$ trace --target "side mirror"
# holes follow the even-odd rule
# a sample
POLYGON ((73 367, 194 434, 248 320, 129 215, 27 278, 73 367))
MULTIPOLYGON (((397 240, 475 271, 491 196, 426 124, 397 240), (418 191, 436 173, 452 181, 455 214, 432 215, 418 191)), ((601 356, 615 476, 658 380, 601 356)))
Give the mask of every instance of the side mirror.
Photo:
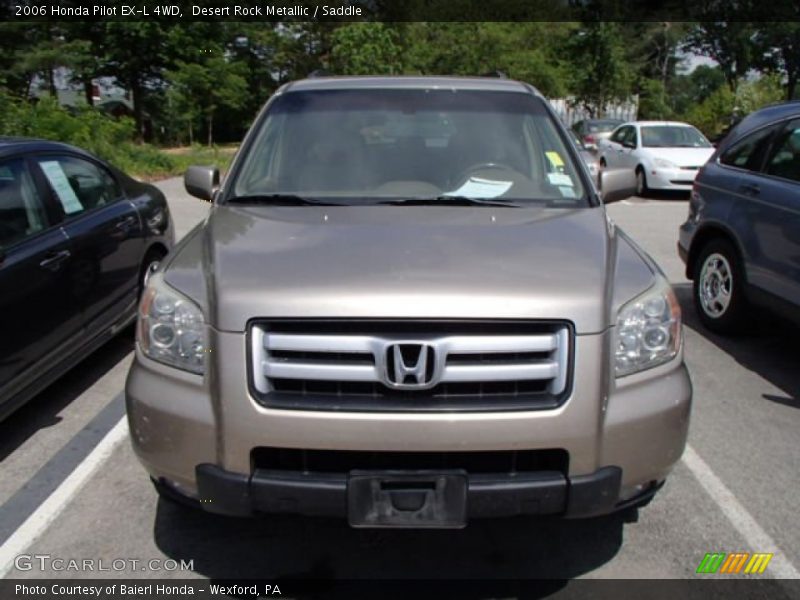
POLYGON ((205 201, 211 202, 219 187, 220 179, 219 169, 212 166, 190 166, 187 170, 184 176, 184 183, 186 191, 191 195, 205 201))
POLYGON ((625 199, 634 196, 636 192, 636 178, 633 169, 603 169, 600 174, 600 192, 602 200, 605 204, 625 199))

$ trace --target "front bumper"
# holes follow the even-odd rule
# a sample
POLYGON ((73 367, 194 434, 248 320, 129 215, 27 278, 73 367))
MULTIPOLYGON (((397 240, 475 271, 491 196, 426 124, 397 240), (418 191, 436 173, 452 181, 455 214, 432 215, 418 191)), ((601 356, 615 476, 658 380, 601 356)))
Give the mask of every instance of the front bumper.
MULTIPOLYGON (((348 513, 348 476, 344 474, 321 474, 257 471, 250 476, 226 471, 214 465, 204 464, 195 468, 200 506, 208 512, 232 516, 251 516, 259 512, 331 517, 346 517, 348 513)), ((562 515, 568 517, 588 517, 612 512, 618 504, 622 472, 618 467, 606 467, 591 474, 569 478, 557 472, 519 474, 515 476, 477 475, 468 478, 467 505, 469 518, 509 517, 524 515, 562 515)))
POLYGON ((698 170, 691 169, 671 168, 656 168, 648 169, 646 173, 648 187, 652 189, 668 191, 672 190, 677 191, 691 191, 698 170))
POLYGON ((687 439, 692 388, 681 354, 668 364, 617 380, 607 378, 612 369, 609 354, 611 332, 576 337, 572 395, 557 409, 470 413, 382 413, 277 409, 261 406, 249 393, 246 374, 247 342, 243 334, 212 331, 212 348, 224 367, 213 366, 205 378, 158 364, 137 352, 126 383, 126 397, 133 448, 151 476, 189 498, 211 500, 200 503, 204 510, 238 514, 266 511, 300 512, 304 514, 343 514, 347 472, 317 477, 288 472, 266 473, 253 460, 253 451, 259 447, 329 451, 454 453, 563 450, 569 459, 564 472, 498 473, 469 477, 469 516, 495 516, 519 514, 556 514, 582 516, 611 512, 662 482, 682 454, 687 439))

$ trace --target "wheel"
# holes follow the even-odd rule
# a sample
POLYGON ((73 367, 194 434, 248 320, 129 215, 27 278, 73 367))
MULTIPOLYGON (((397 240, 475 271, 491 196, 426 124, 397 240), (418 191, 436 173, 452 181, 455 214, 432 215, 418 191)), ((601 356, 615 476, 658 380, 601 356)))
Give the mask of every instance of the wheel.
POLYGON ((140 297, 147 285, 150 276, 157 270, 164 255, 162 251, 155 249, 148 251, 148 252, 143 260, 140 268, 139 287, 139 297, 140 297))
POLYGON ((640 197, 645 197, 649 194, 649 189, 647 185, 646 176, 643 169, 641 167, 636 170, 636 195, 640 197))
POLYGON ((693 271, 694 276, 693 287, 694 304, 701 321, 708 329, 723 334, 734 333, 741 330, 745 321, 748 306, 744 291, 744 278, 737 252, 730 242, 722 238, 711 240, 702 248, 695 261, 693 271))

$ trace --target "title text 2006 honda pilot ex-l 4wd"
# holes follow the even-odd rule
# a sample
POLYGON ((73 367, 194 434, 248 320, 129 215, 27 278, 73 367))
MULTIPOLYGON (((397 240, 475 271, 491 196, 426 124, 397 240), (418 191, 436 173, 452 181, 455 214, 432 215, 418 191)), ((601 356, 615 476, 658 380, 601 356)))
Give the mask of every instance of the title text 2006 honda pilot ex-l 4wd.
MULTIPOLYGON (((161 495, 224 514, 290 513, 347 518, 354 527, 460 527, 472 518, 533 514, 584 517, 644 504, 658 490, 685 447, 692 389, 683 358, 680 308, 663 274, 650 258, 607 218, 601 199, 564 129, 542 95, 526 84, 499 79, 423 78, 315 78, 285 85, 268 102, 245 139, 222 186, 214 168, 194 167, 185 174, 188 192, 213 202, 208 218, 186 236, 150 279, 140 305, 136 357, 125 386, 132 443, 161 495)), ((633 173, 606 171, 601 178, 605 202, 631 194, 633 173)))

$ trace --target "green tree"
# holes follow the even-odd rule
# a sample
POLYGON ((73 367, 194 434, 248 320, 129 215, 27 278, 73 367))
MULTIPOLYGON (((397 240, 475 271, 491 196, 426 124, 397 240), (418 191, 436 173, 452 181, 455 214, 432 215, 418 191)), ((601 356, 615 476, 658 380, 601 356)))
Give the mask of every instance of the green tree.
POLYGON ((587 22, 578 30, 567 45, 572 61, 572 75, 571 88, 576 98, 593 117, 602 115, 609 103, 628 99, 632 94, 636 74, 629 61, 626 52, 626 42, 622 27, 618 22, 587 22))
POLYGON ((395 29, 382 23, 349 23, 335 30, 332 35, 332 45, 329 63, 332 71, 337 74, 346 75, 390 75, 402 73, 404 69, 401 49, 397 41, 397 33, 395 29))
POLYGON ((798 80, 800 80, 800 22, 797 20, 774 23, 759 23, 758 30, 755 37, 755 43, 759 51, 758 66, 767 72, 776 73, 785 78, 785 100, 791 100, 796 97, 798 80))
MULTIPOLYGON (((752 23, 740 21, 709 21, 701 21, 693 26, 688 35, 684 47, 687 49, 709 57, 717 62, 731 90, 735 92, 738 84, 755 65, 756 58, 755 53, 756 47, 754 43, 757 31, 752 23)), ((728 10, 719 8, 723 18, 728 10)), ((706 15, 710 18, 720 18, 719 14, 714 16, 706 15)))
POLYGON ((189 123, 190 140, 193 138, 191 124, 195 118, 202 116, 205 122, 208 146, 213 145, 214 121, 220 109, 237 109, 242 106, 247 90, 247 82, 243 73, 242 64, 230 61, 220 53, 213 53, 206 60, 195 62, 179 62, 176 68, 167 74, 170 85, 170 101, 175 103, 176 109, 184 111, 184 121, 189 123))

